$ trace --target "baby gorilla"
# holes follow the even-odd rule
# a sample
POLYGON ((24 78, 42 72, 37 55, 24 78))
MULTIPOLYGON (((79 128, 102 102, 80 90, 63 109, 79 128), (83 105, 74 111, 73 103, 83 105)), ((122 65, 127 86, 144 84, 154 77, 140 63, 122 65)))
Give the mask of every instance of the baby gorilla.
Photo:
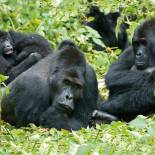
POLYGON ((26 70, 34 64, 43 57, 44 57, 50 53, 51 51, 50 45, 49 44, 47 40, 46 40, 42 37, 36 34, 32 34, 28 35, 22 33, 14 32, 16 31, 11 31, 7 32, 0 30, 0 74, 4 74, 9 76, 7 83, 11 82, 13 79, 26 70))
POLYGON ((92 113, 97 107, 98 94, 97 81, 95 73, 91 66, 85 61, 84 55, 77 47, 73 42, 69 41, 63 41, 60 45, 58 51, 53 54, 49 55, 45 58, 40 61, 35 65, 28 70, 17 77, 14 81, 9 84, 10 91, 9 95, 4 97, 2 101, 2 119, 18 127, 26 125, 29 123, 35 123, 36 125, 40 125, 51 128, 52 127, 59 129, 77 130, 83 127, 87 127, 92 113))

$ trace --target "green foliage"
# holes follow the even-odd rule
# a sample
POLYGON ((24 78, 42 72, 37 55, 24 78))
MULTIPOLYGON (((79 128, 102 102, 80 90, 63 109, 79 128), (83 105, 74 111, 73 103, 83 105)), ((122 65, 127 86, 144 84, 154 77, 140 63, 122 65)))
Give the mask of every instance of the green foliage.
MULTIPOLYGON (((64 39, 70 39, 76 42, 84 52, 88 52, 90 53, 94 52, 92 49, 92 45, 89 40, 93 40, 96 43, 104 47, 105 46, 100 40, 100 36, 97 32, 90 28, 83 25, 84 21, 89 20, 85 16, 85 14, 88 10, 88 6, 92 5, 96 5, 100 6, 101 10, 103 10, 107 13, 110 11, 116 11, 121 10, 122 12, 118 22, 120 24, 126 15, 130 26, 129 33, 130 39, 132 36, 132 34, 139 21, 143 20, 146 16, 149 17, 154 15, 154 8, 150 2, 151 1, 139 0, 141 1, 133 0, 113 0, 107 1, 109 0, 103 1, 99 0, 88 3, 87 0, 79 0, 75 1, 65 0, 66 1, 58 0, 53 1, 49 0, 26 0, 28 1, 22 0, 21 1, 15 0, 1 0, 0 7, 0 28, 5 30, 12 29, 19 31, 30 32, 36 32, 42 35, 50 41, 52 47, 55 48, 57 47, 58 43, 64 39), (135 21, 130 20, 135 16, 137 16, 135 21)), ((104 64, 103 69, 104 72, 108 69, 109 64, 109 57, 101 55, 100 58, 104 57, 105 62, 107 65, 104 64)), ((118 53, 114 49, 110 49, 114 55, 110 55, 110 59, 115 60, 118 53)), ((96 66, 101 68, 101 64, 97 62, 96 66)), ((98 74, 103 72, 96 72, 98 74)))
POLYGON ((28 127, 25 128, 15 129, 7 123, 0 122, 0 143, 1 145, 0 150, 0 154, 26 154, 24 155, 30 154, 34 155, 38 154, 42 155, 57 154, 82 155, 105 154, 105 155, 110 154, 108 155, 115 154, 124 154, 128 155, 135 154, 155 154, 155 148, 153 144, 155 143, 155 125, 154 118, 150 119, 151 118, 147 119, 143 116, 139 116, 135 121, 135 123, 132 122, 128 125, 122 122, 114 122, 109 125, 104 124, 99 126, 97 124, 96 129, 92 128, 82 129, 76 133, 75 131, 69 132, 65 130, 59 131, 55 129, 50 129, 50 130, 37 127, 32 124, 28 127))
MULTIPOLYGON (((108 96, 108 92, 106 91, 104 81, 102 80, 109 67, 110 64, 117 59, 117 57, 121 51, 115 47, 113 48, 106 47, 105 52, 98 52, 92 49, 92 44, 89 42, 92 40, 96 43, 104 47, 106 46, 100 41, 100 35, 94 30, 83 25, 86 20, 93 20, 90 18, 86 19, 85 14, 88 10, 89 6, 93 5, 97 5, 107 13, 110 11, 116 11, 121 10, 121 16, 118 21, 118 25, 115 31, 118 31, 118 27, 125 17, 127 18, 127 22, 130 26, 128 32, 130 39, 136 26, 144 19, 155 15, 155 6, 150 1, 142 0, 93 0, 91 3, 86 0, 19 0, 0 0, 0 29, 8 30, 11 29, 24 32, 36 32, 42 35, 50 41, 52 47, 56 48, 58 44, 64 39, 71 39, 84 51, 88 62, 91 63, 97 73, 97 76, 99 80, 99 88, 104 99, 108 96)), ((140 116, 128 124, 121 122, 116 122, 109 125, 104 124, 102 125, 97 125, 95 130, 94 128, 82 129, 78 131, 69 132, 65 130, 59 131, 55 129, 43 129, 32 124, 28 127, 17 129, 10 125, 0 120, 0 154, 5 155, 19 154, 30 155, 44 155, 55 154, 84 155, 82 154, 93 155, 103 154, 107 155, 120 154, 155 154, 155 148, 153 144, 155 144, 155 117, 147 118, 140 116)), ((6 79, 0 76, 0 84, 6 79)))

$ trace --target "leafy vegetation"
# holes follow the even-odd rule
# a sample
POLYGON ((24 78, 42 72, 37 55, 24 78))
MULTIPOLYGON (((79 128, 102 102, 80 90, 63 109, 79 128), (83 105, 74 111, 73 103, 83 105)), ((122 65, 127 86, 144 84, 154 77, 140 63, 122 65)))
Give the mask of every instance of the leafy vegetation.
MULTIPOLYGON (((119 19, 116 31, 118 31, 119 24, 126 18, 130 28, 128 32, 130 39, 136 26, 143 20, 155 15, 155 5, 153 5, 151 1, 141 0, 93 0, 92 2, 88 2, 88 0, 41 0, 0 0, 0 29, 8 30, 11 29, 24 32, 36 32, 42 35, 50 41, 52 47, 56 49, 58 43, 64 39, 70 39, 79 45, 79 46, 85 53, 87 59, 92 65, 96 71, 99 82, 99 88, 104 99, 108 94, 102 80, 110 64, 117 59, 117 55, 120 53, 120 49, 106 47, 106 52, 97 52, 92 49, 92 45, 88 40, 92 40, 103 46, 105 45, 101 43, 99 34, 95 31, 83 25, 84 21, 92 19, 86 19, 85 14, 88 10, 89 6, 93 5, 97 5, 107 13, 110 11, 115 11, 122 10, 122 15, 119 19)), ((140 116, 128 124, 121 122, 114 122, 109 125, 97 125, 96 129, 92 128, 83 129, 78 131, 69 132, 65 130, 59 131, 55 129, 45 129, 32 125, 31 123, 29 127, 17 129, 1 120, 0 123, 0 154, 5 155, 19 154, 32 155, 42 154, 46 155, 51 154, 62 154, 81 155, 85 154, 87 155, 94 154, 92 155, 105 154, 155 154, 155 117, 147 118, 140 116)), ((1 83, 4 79, 0 77, 0 81, 1 83)))

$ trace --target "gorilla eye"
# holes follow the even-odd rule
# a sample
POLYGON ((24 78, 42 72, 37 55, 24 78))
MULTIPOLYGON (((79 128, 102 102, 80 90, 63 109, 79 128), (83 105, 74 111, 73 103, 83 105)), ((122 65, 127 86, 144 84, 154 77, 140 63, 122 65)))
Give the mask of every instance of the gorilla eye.
POLYGON ((71 81, 67 80, 69 79, 64 79, 63 82, 67 85, 71 85, 71 81))
POLYGON ((65 85, 69 85, 73 87, 75 89, 82 89, 83 87, 80 83, 76 83, 67 79, 64 79, 63 81, 65 85))
POLYGON ((147 45, 147 41, 144 39, 142 39, 141 42, 143 45, 147 45))

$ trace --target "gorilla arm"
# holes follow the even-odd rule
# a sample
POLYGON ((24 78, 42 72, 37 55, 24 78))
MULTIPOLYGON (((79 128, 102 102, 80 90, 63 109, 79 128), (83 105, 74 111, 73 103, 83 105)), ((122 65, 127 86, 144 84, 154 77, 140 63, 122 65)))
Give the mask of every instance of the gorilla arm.
POLYGON ((8 68, 9 70, 11 66, 10 65, 6 59, 2 56, 0 54, 0 60, 1 64, 0 69, 0 74, 2 74, 6 75, 8 68))
POLYGON ((40 54, 36 53, 31 53, 28 57, 19 64, 13 67, 9 70, 8 70, 7 74, 9 77, 9 79, 5 82, 8 83, 9 83, 14 79, 20 74, 25 71, 41 59, 42 57, 40 54))
POLYGON ((129 48, 123 52, 115 63, 113 63, 108 72, 106 76, 105 77, 105 81, 108 89, 112 90, 114 93, 114 91, 116 92, 120 90, 118 89, 127 89, 133 86, 137 85, 137 81, 139 81, 138 84, 139 85, 151 75, 145 72, 131 70, 131 69, 134 64, 134 54, 132 49, 131 47, 129 48))
POLYGON ((83 126, 82 122, 81 122, 78 120, 74 118, 69 116, 66 112, 67 111, 59 110, 61 109, 57 109, 53 106, 50 106, 45 112, 44 111, 40 117, 40 124, 45 127, 53 127, 59 130, 63 129, 70 130, 78 130, 83 126))
POLYGON ((103 110, 103 111, 116 116, 125 121, 130 121, 136 117, 136 116, 141 114, 144 115, 148 115, 154 113, 155 109, 155 97, 154 95, 155 85, 150 84, 150 85, 145 86, 140 89, 128 91, 115 97, 110 99, 105 103, 102 104, 100 109, 103 110), (129 96, 130 98, 130 104, 129 101, 129 96))

